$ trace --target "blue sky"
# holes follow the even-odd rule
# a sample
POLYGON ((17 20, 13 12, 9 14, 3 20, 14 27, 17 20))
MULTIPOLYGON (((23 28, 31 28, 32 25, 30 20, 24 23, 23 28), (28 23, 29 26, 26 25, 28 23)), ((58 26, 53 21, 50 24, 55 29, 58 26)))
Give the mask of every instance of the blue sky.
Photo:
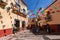
MULTIPOLYGON (((24 1, 27 5, 28 6, 28 10, 38 11, 40 7, 41 8, 46 9, 48 6, 52 4, 55 0, 24 0, 24 1)), ((31 13, 30 12, 30 14, 31 14, 31 13)), ((32 15, 32 17, 33 17, 33 16, 32 15)))

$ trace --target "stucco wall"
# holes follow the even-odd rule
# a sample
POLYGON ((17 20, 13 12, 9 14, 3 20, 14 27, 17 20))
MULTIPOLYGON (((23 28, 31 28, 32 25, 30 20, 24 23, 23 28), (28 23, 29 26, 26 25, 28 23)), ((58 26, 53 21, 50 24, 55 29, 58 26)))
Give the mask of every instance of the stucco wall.
POLYGON ((13 13, 10 13, 10 16, 8 12, 7 14, 7 10, 6 12, 5 10, 0 8, 1 16, 4 17, 0 19, 0 25, 0 29, 3 29, 3 25, 5 25, 4 29, 12 28, 12 24, 15 24, 14 23, 14 19, 19 19, 20 21, 20 27, 22 27, 22 21, 25 21, 26 23, 26 27, 27 25, 28 19, 26 18, 24 18, 13 13), (1 22, 2 20, 3 22, 2 24, 1 22), (13 19, 10 18, 11 16, 12 18, 13 19), (12 20, 12 23, 11 22, 12 20))
POLYGON ((52 21, 48 23, 51 24, 60 24, 60 4, 60 0, 56 0, 56 2, 49 7, 48 10, 50 10, 50 11, 52 14, 52 21), (56 5, 56 9, 54 8, 56 5), (54 11, 56 13, 52 13, 54 11), (59 12, 57 12, 58 10, 59 12))
MULTIPOLYGON (((25 21, 26 27, 28 24, 28 18, 27 17, 25 18, 15 14, 10 11, 10 16, 8 11, 8 14, 5 6, 5 9, 0 8, 1 16, 4 18, 0 19, 0 31, 2 28, 3 30, 3 25, 5 25, 4 29, 12 28, 13 27, 12 24, 14 24, 14 19, 19 19, 20 21, 20 27, 22 27, 22 21, 25 21), (3 22, 2 24, 1 22, 2 20, 3 22), (12 18, 13 19, 10 18, 11 16, 12 18)), ((27 13, 27 8, 21 1, 21 5, 20 3, 22 10, 23 8, 26 9, 26 15, 27 13)), ((10 3, 13 2, 14 4, 14 0, 8 0, 7 4, 8 2, 8 6, 10 6, 10 3)))

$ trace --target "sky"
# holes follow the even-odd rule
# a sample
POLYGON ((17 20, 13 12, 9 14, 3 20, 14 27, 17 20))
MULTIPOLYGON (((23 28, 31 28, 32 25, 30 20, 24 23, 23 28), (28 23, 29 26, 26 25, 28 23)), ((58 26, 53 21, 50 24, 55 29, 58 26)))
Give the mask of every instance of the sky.
MULTIPOLYGON (((52 4, 55 0, 25 0, 23 1, 27 4, 28 10, 32 10, 35 15, 35 11, 38 11, 40 7, 41 8, 45 9, 52 4)), ((32 14, 32 12, 29 12, 28 15, 32 14)), ((30 18, 34 18, 34 16, 30 16, 30 18)))

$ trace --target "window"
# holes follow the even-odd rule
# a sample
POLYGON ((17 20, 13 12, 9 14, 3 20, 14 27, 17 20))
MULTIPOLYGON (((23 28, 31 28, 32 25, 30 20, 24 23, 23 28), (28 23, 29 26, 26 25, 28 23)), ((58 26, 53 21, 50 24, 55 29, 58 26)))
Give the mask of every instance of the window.
POLYGON ((23 12, 25 12, 25 9, 23 9, 23 12))
POLYGON ((60 30, 60 24, 57 25, 58 30, 60 30))
POLYGON ((22 21, 22 26, 24 29, 25 25, 25 21, 22 21))
POLYGON ((17 26, 19 29, 20 25, 20 21, 17 19, 15 19, 15 23, 14 23, 16 28, 17 26))
POLYGON ((3 2, 7 2, 9 0, 2 0, 3 2))

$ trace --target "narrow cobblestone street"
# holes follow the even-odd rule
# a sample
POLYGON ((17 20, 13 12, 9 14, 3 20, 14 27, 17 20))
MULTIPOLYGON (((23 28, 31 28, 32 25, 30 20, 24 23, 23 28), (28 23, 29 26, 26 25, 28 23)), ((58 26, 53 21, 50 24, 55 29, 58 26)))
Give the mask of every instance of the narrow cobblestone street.
POLYGON ((59 20, 60 16, 60 0, 0 0, 0 40, 60 40, 60 18, 59 20))
MULTIPOLYGON (((24 30, 24 31, 16 33, 17 34, 13 34, 3 37, 1 37, 0 40, 50 40, 51 37, 51 40, 53 40, 52 36, 53 38, 52 34, 50 38, 49 37, 48 35, 35 35, 28 30, 24 30)), ((59 35, 58 38, 56 37, 55 39, 59 39, 59 35)), ((55 36, 56 36, 56 35, 55 34, 55 36)))

